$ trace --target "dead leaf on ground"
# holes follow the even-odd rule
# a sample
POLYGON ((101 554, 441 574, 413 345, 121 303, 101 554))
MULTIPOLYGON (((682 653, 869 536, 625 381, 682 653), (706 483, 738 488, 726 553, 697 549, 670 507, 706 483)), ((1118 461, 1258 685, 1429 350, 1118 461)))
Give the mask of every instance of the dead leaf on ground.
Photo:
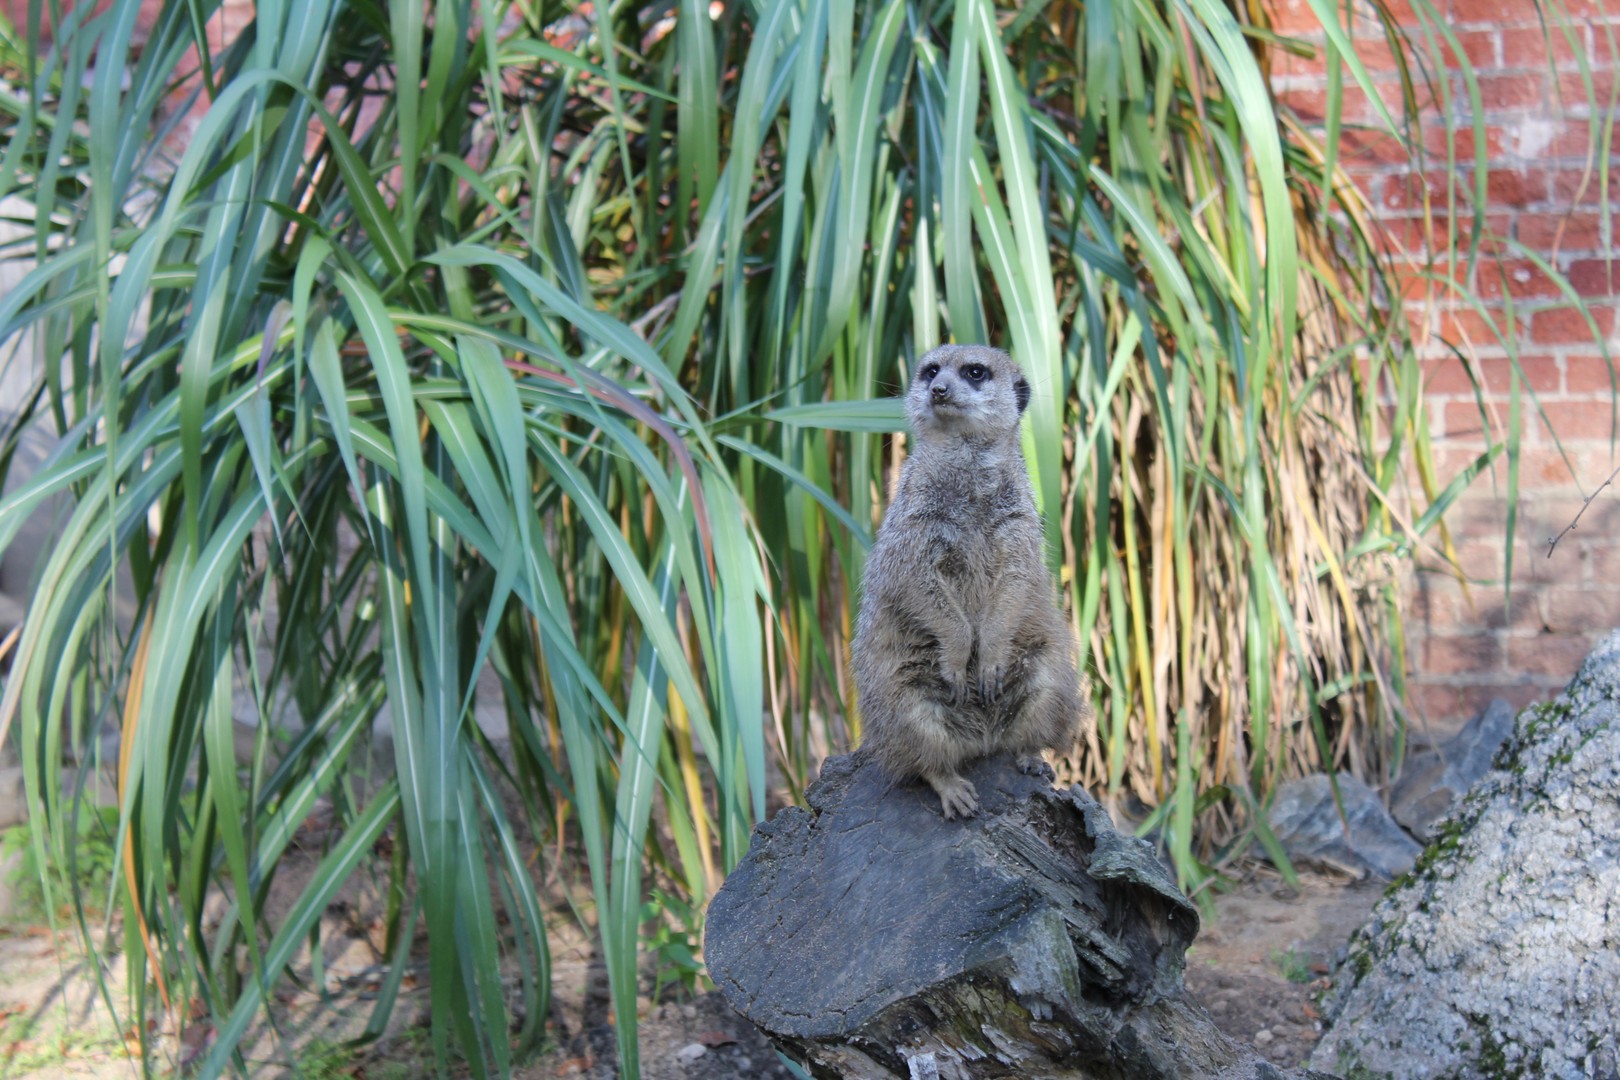
POLYGON ((698 1041, 704 1046, 711 1049, 722 1046, 735 1044, 738 1040, 728 1032, 719 1029, 702 1032, 698 1037, 698 1041))

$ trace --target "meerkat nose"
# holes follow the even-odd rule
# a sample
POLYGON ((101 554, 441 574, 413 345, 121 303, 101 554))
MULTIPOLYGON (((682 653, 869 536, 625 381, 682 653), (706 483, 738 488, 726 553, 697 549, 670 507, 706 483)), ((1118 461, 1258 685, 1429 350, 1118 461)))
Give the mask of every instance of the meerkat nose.
POLYGON ((934 400, 939 401, 945 400, 949 394, 949 387, 942 385, 935 385, 931 387, 931 394, 934 400))

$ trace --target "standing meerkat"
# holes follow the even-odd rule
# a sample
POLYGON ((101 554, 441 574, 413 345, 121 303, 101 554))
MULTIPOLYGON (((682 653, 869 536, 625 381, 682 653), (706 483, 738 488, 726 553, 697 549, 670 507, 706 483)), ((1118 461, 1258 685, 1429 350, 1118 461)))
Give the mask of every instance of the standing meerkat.
POLYGON ((977 811, 977 791, 958 771, 966 761, 998 751, 1013 751, 1025 772, 1042 769, 1041 750, 1071 748, 1089 711, 1076 669, 1074 636, 1061 611, 1044 559, 1044 538, 1020 445, 1020 418, 1030 398, 1030 386, 1010 355, 985 346, 941 346, 920 359, 905 401, 914 438, 865 570, 864 588, 853 645, 853 670, 865 725, 863 748, 898 779, 921 777, 938 793, 946 819, 977 811))

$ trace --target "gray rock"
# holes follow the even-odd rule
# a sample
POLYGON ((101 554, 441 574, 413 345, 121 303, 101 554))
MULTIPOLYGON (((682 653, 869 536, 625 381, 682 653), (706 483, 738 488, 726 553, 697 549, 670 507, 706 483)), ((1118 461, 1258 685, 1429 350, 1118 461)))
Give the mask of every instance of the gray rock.
POLYGON ((1114 829, 1104 810, 1080 789, 1054 792, 1046 780, 1021 774, 1004 755, 972 764, 966 774, 980 795, 982 812, 967 821, 945 821, 934 792, 918 784, 895 785, 874 762, 830 758, 808 794, 810 809, 788 808, 755 831, 751 850, 710 904, 704 949, 709 973, 732 1006, 817 1077, 904 1078, 928 1074, 955 1080, 1015 1076, 1062 1078, 1250 1078, 1290 1076, 1223 1035, 1182 989, 1183 954, 1198 930, 1197 912, 1176 888, 1149 845, 1114 829))
MULTIPOLYGON (((89 806, 117 805, 116 769, 109 763, 98 769, 80 769, 71 767, 64 770, 61 781, 63 793, 71 798, 78 789, 83 782, 83 797, 89 806)), ((22 765, 0 768, 0 830, 25 822, 29 815, 22 765)))
POLYGON ((18 900, 16 879, 21 870, 22 852, 13 852, 9 854, 0 854, 0 925, 3 925, 18 913, 20 906, 18 900))
POLYGON ((25 820, 28 816, 22 768, 19 764, 0 768, 0 829, 8 828, 25 820))
POLYGON ((1596 648, 1559 700, 1524 710, 1497 758, 1499 767, 1475 785, 1408 878, 1393 888, 1352 941, 1323 1009, 1332 1026, 1312 1056, 1313 1064, 1368 1078, 1544 1077, 1557 1079, 1620 1076, 1620 827, 1620 632, 1596 648))
POLYGON ((1453 738, 1440 747, 1415 753, 1407 761, 1391 792, 1391 815, 1414 836, 1426 841, 1432 838, 1441 819, 1455 808, 1472 785, 1489 772, 1494 756, 1513 729, 1515 710, 1508 702, 1496 698, 1481 715, 1472 720, 1453 738))
POLYGON ((19 599, 8 593, 0 591, 0 638, 8 634, 23 621, 25 610, 24 606, 19 599))
POLYGON ((1411 868, 1421 849, 1393 820, 1377 794, 1352 775, 1335 775, 1344 813, 1341 819, 1328 775, 1315 774, 1285 783, 1278 791, 1269 814, 1270 825, 1292 862, 1325 867, 1362 878, 1370 874, 1391 881, 1411 868))

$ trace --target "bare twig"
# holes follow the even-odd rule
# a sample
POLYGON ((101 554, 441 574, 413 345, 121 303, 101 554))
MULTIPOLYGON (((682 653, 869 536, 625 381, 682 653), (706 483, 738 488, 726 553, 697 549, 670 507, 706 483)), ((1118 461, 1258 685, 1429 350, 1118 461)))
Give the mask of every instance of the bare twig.
POLYGON ((1548 538, 1548 549, 1546 558, 1550 558, 1558 542, 1567 534, 1575 529, 1582 515, 1603 489, 1612 485, 1620 473, 1619 466, 1589 495, 1584 497, 1582 506, 1570 523, 1556 536, 1548 538))

